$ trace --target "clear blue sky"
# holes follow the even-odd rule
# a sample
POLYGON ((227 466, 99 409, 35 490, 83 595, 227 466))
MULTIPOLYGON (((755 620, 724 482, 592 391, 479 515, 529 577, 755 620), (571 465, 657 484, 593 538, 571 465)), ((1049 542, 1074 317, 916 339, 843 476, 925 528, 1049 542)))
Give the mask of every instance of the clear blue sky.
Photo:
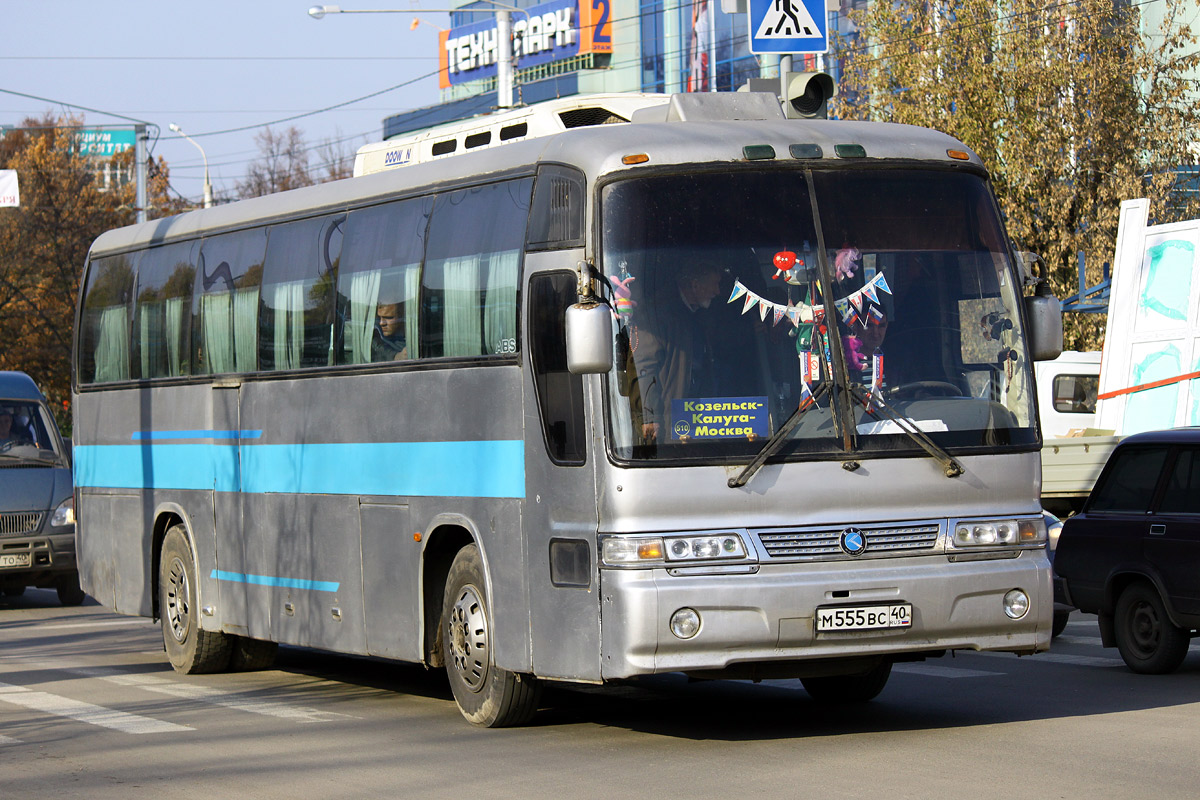
MULTIPOLYGON (((306 12, 315 0, 123 0, 0 0, 0 88, 53 100, 36 100, 0 92, 0 124, 17 125, 26 117, 46 112, 83 114, 87 124, 123 124, 123 120, 58 104, 71 104, 136 118, 159 126, 157 143, 151 130, 153 154, 163 156, 170 166, 172 185, 186 197, 199 201, 203 171, 199 150, 167 129, 174 122, 205 148, 215 191, 231 190, 257 155, 254 137, 259 128, 212 136, 202 134, 262 124, 340 104, 416 79, 414 83, 337 109, 272 126, 279 132, 294 124, 314 148, 322 139, 348 138, 352 147, 382 138, 382 119, 390 114, 437 103, 437 26, 448 27, 447 13, 418 13, 428 23, 410 31, 411 14, 341 14, 314 21, 306 12)), ((413 0, 342 2, 343 9, 416 8, 413 0)), ((450 7, 449 3, 425 0, 427 8, 450 7)), ((309 161, 321 161, 314 149, 309 161)))

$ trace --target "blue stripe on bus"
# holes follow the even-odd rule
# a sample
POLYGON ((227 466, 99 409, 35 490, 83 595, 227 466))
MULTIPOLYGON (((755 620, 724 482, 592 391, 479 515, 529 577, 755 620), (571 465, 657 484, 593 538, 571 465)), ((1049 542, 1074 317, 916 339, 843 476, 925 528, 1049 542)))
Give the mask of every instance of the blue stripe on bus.
POLYGON ((340 586, 339 582, 309 580, 247 574, 231 572, 214 569, 209 576, 215 580, 267 586, 330 592, 336 592, 340 586))
POLYGON ((187 431, 138 431, 133 433, 131 438, 135 441, 155 440, 210 439, 222 440, 227 439, 249 439, 262 437, 262 430, 189 430, 187 431))
POLYGON ((193 443, 79 446, 74 449, 74 474, 76 485, 82 488, 171 489, 214 490, 223 492, 524 498, 524 443, 518 439, 495 441, 262 445, 229 443, 193 443))

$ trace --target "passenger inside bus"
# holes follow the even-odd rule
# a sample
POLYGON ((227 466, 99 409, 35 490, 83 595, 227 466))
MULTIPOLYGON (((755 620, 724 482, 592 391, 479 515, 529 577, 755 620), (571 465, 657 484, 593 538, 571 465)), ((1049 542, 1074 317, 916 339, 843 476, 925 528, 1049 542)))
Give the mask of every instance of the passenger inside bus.
POLYGON ((672 400, 710 396, 714 389, 712 354, 714 333, 708 309, 721 290, 722 269, 710 262, 690 261, 679 267, 673 287, 664 290, 654 302, 645 304, 636 355, 638 388, 640 392, 643 442, 657 442, 662 427, 669 423, 672 400))
POLYGON ((403 360, 407 358, 407 351, 403 311, 400 303, 380 303, 377 307, 377 323, 372 341, 372 361, 386 361, 403 360))

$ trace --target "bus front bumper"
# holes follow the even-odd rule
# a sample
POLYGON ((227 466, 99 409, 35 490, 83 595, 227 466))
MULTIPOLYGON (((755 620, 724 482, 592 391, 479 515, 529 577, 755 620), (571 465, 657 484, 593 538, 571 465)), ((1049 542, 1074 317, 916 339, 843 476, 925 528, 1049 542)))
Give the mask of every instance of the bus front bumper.
POLYGON ((868 561, 761 565, 755 574, 670 575, 665 569, 601 569, 602 676, 609 680, 666 672, 744 672, 749 664, 779 669, 789 662, 831 662, 846 658, 849 671, 863 658, 897 658, 949 650, 985 650, 1029 654, 1049 649, 1053 608, 1050 565, 1042 551, 1025 551, 1017 558, 953 563, 945 555, 868 561), (911 606, 911 624, 888 629, 817 632, 817 609, 867 609, 898 604, 911 606), (699 629, 686 640, 672 631, 672 616, 687 608, 699 615, 699 629), (1017 620, 1006 613, 1004 597, 1016 588, 1028 595, 1028 610, 1017 620))

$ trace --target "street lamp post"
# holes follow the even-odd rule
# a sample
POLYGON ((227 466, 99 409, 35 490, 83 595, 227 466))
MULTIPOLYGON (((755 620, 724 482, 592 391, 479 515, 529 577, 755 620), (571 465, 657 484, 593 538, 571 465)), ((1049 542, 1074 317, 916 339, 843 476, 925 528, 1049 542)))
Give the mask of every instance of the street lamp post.
POLYGON ((207 158, 204 150, 202 146, 182 131, 180 127, 174 123, 170 123, 169 129, 184 138, 199 149, 201 153, 204 165, 203 207, 210 208, 213 203, 213 197, 212 188, 209 177, 209 171, 207 158))
MULTIPOLYGON (((491 12, 495 15, 497 22, 498 55, 497 60, 497 105, 501 108, 512 108, 514 82, 512 65, 513 57, 511 30, 511 10, 524 14, 528 19, 529 13, 517 6, 495 0, 477 0, 497 8, 491 12)), ((423 12, 449 13, 464 12, 469 13, 487 11, 483 9, 463 8, 359 9, 344 9, 337 5, 314 5, 308 9, 309 16, 318 20, 329 14, 387 13, 415 14, 423 12)))

